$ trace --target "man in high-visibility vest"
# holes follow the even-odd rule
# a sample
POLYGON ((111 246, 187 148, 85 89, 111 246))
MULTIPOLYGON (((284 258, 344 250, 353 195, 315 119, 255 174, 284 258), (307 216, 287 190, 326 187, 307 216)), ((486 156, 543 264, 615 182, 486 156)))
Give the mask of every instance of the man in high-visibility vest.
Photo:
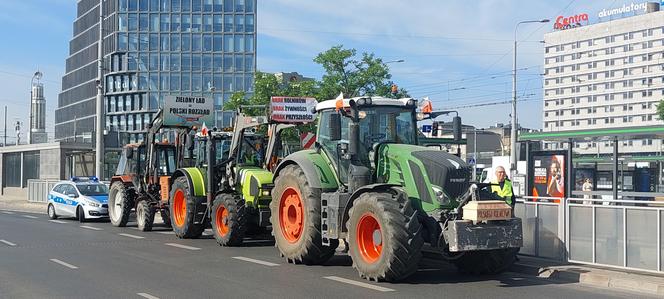
POLYGON ((491 192, 494 193, 505 200, 505 202, 514 208, 515 202, 515 198, 512 186, 512 182, 508 178, 505 169, 501 166, 497 166, 495 172, 495 177, 493 181, 492 180, 491 192))

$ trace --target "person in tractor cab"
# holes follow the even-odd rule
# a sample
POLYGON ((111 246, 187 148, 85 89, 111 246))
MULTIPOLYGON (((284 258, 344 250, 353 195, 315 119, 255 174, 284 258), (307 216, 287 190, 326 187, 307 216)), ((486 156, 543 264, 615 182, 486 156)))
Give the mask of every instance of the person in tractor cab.
POLYGON ((508 179, 505 169, 501 166, 496 167, 494 182, 492 180, 491 192, 504 199, 506 203, 510 205, 513 211, 516 202, 511 180, 508 179))

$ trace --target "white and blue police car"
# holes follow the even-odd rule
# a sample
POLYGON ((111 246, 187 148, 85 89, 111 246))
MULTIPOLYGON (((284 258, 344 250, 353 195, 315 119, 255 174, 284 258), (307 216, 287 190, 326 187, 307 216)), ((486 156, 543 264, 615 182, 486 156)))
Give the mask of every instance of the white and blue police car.
POLYGON ((100 182, 96 177, 72 177, 71 180, 58 182, 48 194, 48 204, 47 211, 49 218, 56 219, 59 217, 75 217, 81 222, 91 219, 108 218, 108 188, 105 184, 100 182))

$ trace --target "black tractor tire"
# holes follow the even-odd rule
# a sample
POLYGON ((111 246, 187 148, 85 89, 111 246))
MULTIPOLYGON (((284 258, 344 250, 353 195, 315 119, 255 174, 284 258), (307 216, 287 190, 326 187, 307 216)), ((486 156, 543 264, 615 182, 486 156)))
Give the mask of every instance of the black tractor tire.
POLYGON ((195 224, 197 208, 205 202, 205 198, 198 198, 193 195, 186 177, 182 176, 175 179, 171 189, 171 193, 169 197, 169 207, 172 229, 177 237, 185 239, 199 238, 202 234, 205 228, 203 223, 195 224), (176 195, 180 196, 184 196, 184 201, 183 206, 175 205, 176 200, 183 200, 181 199, 175 199, 176 195), (179 191, 183 194, 178 195, 179 191), (178 220, 179 216, 183 219, 178 220))
POLYGON ((50 219, 54 220, 58 218, 57 213, 56 215, 55 209, 53 205, 54 204, 48 204, 47 211, 47 213, 50 219))
POLYGON ((128 223, 132 208, 134 207, 134 201, 135 193, 133 188, 128 188, 122 181, 116 181, 110 187, 108 199, 108 206, 109 218, 112 224, 117 227, 125 227, 128 223), (116 205, 120 206, 118 210, 121 211, 121 215, 116 215, 116 205))
POLYGON ((220 246, 238 246, 242 245, 246 230, 247 227, 244 201, 238 197, 231 194, 218 194, 215 199, 212 208, 211 219, 212 231, 213 229, 215 239, 220 246))
POLYGON ((272 233, 275 239, 275 245, 279 250, 281 255, 286 258, 288 262, 297 264, 318 265, 323 264, 333 256, 338 245, 338 240, 330 240, 330 246, 322 245, 321 224, 321 190, 310 186, 302 169, 296 165, 288 165, 280 171, 275 181, 275 185, 272 192, 273 198, 270 204, 271 213, 272 233), (287 233, 284 228, 284 222, 289 222, 280 211, 283 202, 287 201, 288 194, 296 194, 300 204, 299 210, 301 222, 296 236, 287 233))
POLYGON ((349 212, 349 220, 346 225, 348 231, 349 253, 352 259, 354 267, 362 278, 377 281, 388 281, 393 282, 403 280, 417 271, 418 264, 422 256, 423 236, 424 229, 418 218, 418 210, 412 206, 405 192, 397 189, 389 189, 382 192, 369 192, 361 194, 354 202, 349 212))
POLYGON ((151 231, 154 223, 154 217, 156 212, 155 207, 150 204, 147 200, 140 200, 137 205, 136 209, 136 213, 137 225, 139 230, 144 232, 151 231))
POLYGON ((509 248, 507 249, 502 249, 479 251, 474 251, 466 252, 458 259, 454 261, 454 263, 460 273, 479 275, 497 274, 508 270, 513 265, 516 260, 516 256, 518 252, 518 248, 509 248))
POLYGON ((160 210, 160 215, 162 219, 163 224, 167 227, 171 227, 171 222, 170 213, 168 209, 167 208, 163 208, 161 209, 160 210))
POLYGON ((84 209, 80 206, 76 209, 77 219, 80 223, 84 223, 88 221, 88 219, 86 219, 85 213, 84 209))

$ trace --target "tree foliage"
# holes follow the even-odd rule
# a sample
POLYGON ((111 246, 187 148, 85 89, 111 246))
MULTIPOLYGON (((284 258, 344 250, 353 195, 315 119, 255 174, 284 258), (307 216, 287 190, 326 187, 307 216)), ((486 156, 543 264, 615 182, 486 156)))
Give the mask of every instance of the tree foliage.
POLYGON ((664 98, 662 101, 661 99, 658 105, 657 103, 657 109, 656 111, 658 116, 660 120, 664 120, 664 98))

